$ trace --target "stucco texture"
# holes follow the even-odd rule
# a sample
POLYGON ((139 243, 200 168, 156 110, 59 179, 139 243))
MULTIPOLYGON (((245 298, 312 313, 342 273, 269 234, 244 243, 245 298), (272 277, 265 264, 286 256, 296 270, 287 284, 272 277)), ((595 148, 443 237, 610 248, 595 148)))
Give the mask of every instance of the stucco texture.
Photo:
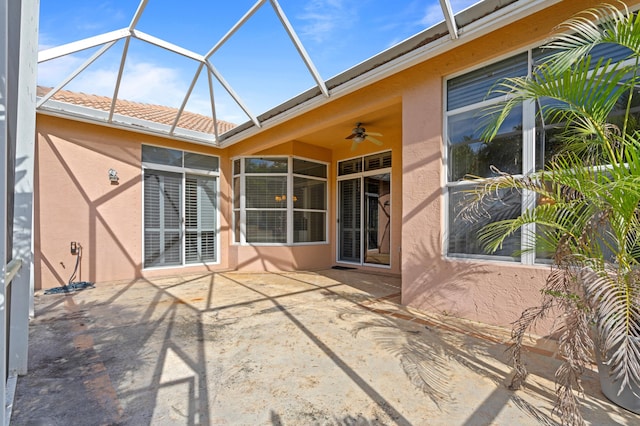
POLYGON ((204 270, 278 271, 323 269, 336 264, 337 236, 337 163, 341 160, 387 150, 392 150, 391 194, 390 199, 391 230, 388 244, 391 266, 382 268, 356 264, 359 269, 383 274, 402 275, 402 302, 413 307, 496 325, 507 325, 516 319, 519 312, 536 301, 548 268, 493 261, 478 261, 444 258, 442 243, 444 235, 443 86, 447 77, 513 54, 542 43, 556 25, 580 10, 600 3, 593 1, 564 1, 551 6, 523 20, 514 22, 467 42, 461 41, 446 53, 435 54, 416 65, 345 94, 338 93, 317 106, 288 120, 276 121, 223 149, 193 145, 110 128, 39 115, 37 125, 36 216, 36 287, 45 288, 65 283, 73 269, 74 257, 69 254, 69 241, 81 242, 84 258, 78 279, 94 281, 109 281, 204 270), (141 143, 166 146, 220 156, 220 264, 165 270, 144 270, 142 265, 142 185, 140 155, 141 143), (328 244, 289 247, 235 245, 231 237, 231 159, 244 155, 296 155, 327 162, 329 166, 328 189, 328 244), (373 131, 383 133, 384 147, 362 143, 354 153, 345 139, 355 122, 362 122, 373 131), (120 177, 119 185, 109 183, 107 171, 116 168, 120 177))

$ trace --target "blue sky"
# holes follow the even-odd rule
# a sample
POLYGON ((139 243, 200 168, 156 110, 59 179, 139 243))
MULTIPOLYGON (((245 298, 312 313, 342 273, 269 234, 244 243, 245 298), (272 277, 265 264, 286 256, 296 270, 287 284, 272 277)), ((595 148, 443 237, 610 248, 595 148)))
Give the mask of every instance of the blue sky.
MULTIPOLYGON (((407 38, 443 20, 439 0, 280 0, 279 3, 324 81, 407 38)), ((268 0, 210 60, 253 113, 257 115, 314 86, 314 81, 280 23, 268 0)), ((233 25, 255 4, 256 0, 186 0, 180 1, 150 0, 136 29, 201 54, 208 52, 233 25)), ((162 49, 134 40, 129 48, 119 98, 178 107, 195 75, 197 64, 178 55, 168 53, 162 49)), ((40 50, 128 27, 139 4, 139 0, 98 0, 91 2, 75 0, 40 0, 40 50)), ((66 89, 111 97, 124 44, 120 41, 69 84, 66 89)), ((73 55, 56 59, 40 65, 38 83, 45 86, 55 86, 95 52, 96 48, 73 55)), ((216 82, 214 88, 218 118, 238 123, 247 121, 247 117, 216 82)), ((203 74, 198 80, 186 109, 210 115, 207 80, 203 74)), ((479 0, 451 0, 454 14, 479 0)))

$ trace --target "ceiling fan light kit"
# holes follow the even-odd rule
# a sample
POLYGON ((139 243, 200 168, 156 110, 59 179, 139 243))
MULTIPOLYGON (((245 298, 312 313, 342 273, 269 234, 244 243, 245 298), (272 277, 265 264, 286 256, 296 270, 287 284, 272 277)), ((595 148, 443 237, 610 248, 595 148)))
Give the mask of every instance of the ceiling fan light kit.
POLYGON ((384 136, 380 133, 374 132, 369 132, 367 133, 361 122, 357 122, 355 128, 353 128, 352 133, 344 139, 353 139, 353 141, 351 149, 352 151, 356 149, 358 144, 366 140, 367 140, 377 145, 383 145, 383 143, 379 140, 372 136, 377 136, 379 137, 384 136))

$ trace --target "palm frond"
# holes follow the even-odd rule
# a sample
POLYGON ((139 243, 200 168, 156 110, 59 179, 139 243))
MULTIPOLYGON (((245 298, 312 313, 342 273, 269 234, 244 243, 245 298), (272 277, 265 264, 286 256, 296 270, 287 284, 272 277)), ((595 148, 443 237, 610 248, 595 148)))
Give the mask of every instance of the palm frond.
POLYGON ((578 408, 578 396, 582 391, 580 377, 588 361, 593 343, 590 333, 594 327, 600 356, 610 366, 613 378, 619 380, 621 390, 640 384, 640 122, 638 93, 640 62, 640 14, 630 12, 622 2, 588 9, 562 24, 546 47, 550 52, 528 77, 506 78, 492 88, 490 99, 500 99, 485 110, 481 135, 489 143, 501 133, 501 127, 526 102, 534 104, 545 130, 553 126, 553 144, 563 144, 546 163, 543 171, 515 176, 493 169, 496 177, 474 180, 470 187, 471 203, 461 210, 461 214, 482 215, 485 224, 477 235, 484 249, 490 253, 500 250, 508 237, 523 231, 528 232, 532 246, 523 248, 538 253, 542 250, 552 256, 552 266, 542 290, 542 299, 538 305, 524 310, 512 329, 511 359, 515 373, 510 387, 519 389, 528 375, 522 356, 523 339, 537 322, 557 312, 563 320, 559 331, 559 349, 564 361, 556 373, 557 399, 555 410, 565 424, 584 424, 578 408), (537 202, 517 214, 506 217, 495 214, 495 207, 505 195, 513 193, 536 197, 537 202), (592 57, 595 48, 605 43, 626 47, 628 55, 623 58, 592 57))
POLYGON ((559 341, 559 351, 563 358, 563 362, 556 371, 556 384, 557 403, 554 409, 559 413, 565 424, 573 424, 578 425, 583 424, 584 421, 578 407, 577 395, 584 392, 580 379, 590 361, 590 356, 593 346, 589 333, 589 313, 581 306, 574 303, 565 303, 565 326, 559 341))
POLYGON ((629 91, 627 78, 632 68, 601 59, 592 65, 590 56, 558 75, 549 65, 544 64, 537 68, 533 78, 524 77, 505 78, 492 89, 492 93, 504 96, 505 100, 487 108, 483 116, 484 128, 481 138, 485 140, 493 139, 512 110, 526 101, 545 99, 540 112, 545 116, 545 122, 568 122, 572 124, 566 131, 570 131, 569 135, 579 135, 583 137, 596 137, 601 140, 607 140, 606 135, 610 133, 606 125, 608 117, 620 98, 629 91), (600 69, 597 73, 592 72, 594 68, 600 69))
POLYGON ((640 56, 640 23, 638 14, 630 14, 627 6, 621 2, 617 2, 617 7, 613 4, 604 4, 597 7, 588 9, 559 25, 552 40, 542 47, 554 51, 545 61, 557 71, 563 71, 572 66, 575 62, 588 55, 595 46, 605 43, 617 44, 630 49, 630 56, 640 56))

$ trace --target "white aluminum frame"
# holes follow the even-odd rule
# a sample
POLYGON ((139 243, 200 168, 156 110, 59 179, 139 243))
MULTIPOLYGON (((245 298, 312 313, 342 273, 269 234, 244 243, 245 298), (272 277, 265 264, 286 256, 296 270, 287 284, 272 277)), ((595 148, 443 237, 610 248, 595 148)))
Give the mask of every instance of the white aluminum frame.
POLYGON ((7 377, 7 381, 0 386, 0 399, 5 405, 0 411, 0 425, 7 425, 10 421, 17 376, 27 373, 28 333, 29 319, 33 312, 33 196, 36 90, 36 73, 39 5, 38 1, 4 1, 0 3, 0 146, 2 153, 0 160, 0 256, 3 260, 3 267, 0 276, 0 377, 7 377), (13 174, 16 178, 15 186, 10 188, 7 181, 8 169, 7 148, 14 145, 16 158, 13 174), (6 251, 8 239, 12 240, 13 250, 10 262, 4 266, 4 259, 8 258, 6 251), (9 191, 14 193, 14 209, 9 211, 7 203, 9 191), (7 219, 14 221, 13 234, 8 234, 7 219), (6 299, 7 285, 11 285, 11 300, 6 299), (10 75, 8 65, 13 60, 15 73, 10 75), (9 132, 9 122, 14 132, 9 132), (9 99, 10 91, 15 98, 9 99))
MULTIPOLYGON (((94 36, 42 51, 38 56, 38 63, 73 54, 93 47, 104 46, 93 57, 52 89, 38 104, 38 109, 44 110, 48 109, 48 100, 64 87, 119 40, 125 40, 122 56, 112 98, 112 103, 107 122, 114 123, 114 112, 130 41, 134 38, 142 42, 156 46, 199 63, 197 70, 176 114, 173 125, 169 129, 157 127, 152 123, 145 123, 146 130, 173 136, 181 116, 203 68, 206 67, 207 78, 214 130, 211 145, 221 146, 216 117, 215 97, 213 87, 213 77, 217 80, 237 105, 242 110, 258 130, 265 124, 248 107, 211 62, 212 55, 218 50, 259 10, 267 3, 269 3, 313 79, 321 94, 321 98, 339 97, 345 88, 328 89, 326 82, 321 76, 282 8, 277 0, 258 0, 248 10, 205 54, 199 54, 136 29, 149 0, 140 0, 138 7, 128 27, 94 36)), ((450 40, 458 40, 460 35, 450 0, 439 0, 448 31, 450 40)), ((526 8, 536 9, 543 0, 529 0, 526 8)), ((471 33, 478 32, 473 23, 469 25, 469 40, 477 36, 471 33)), ((502 16, 513 13, 508 5, 505 9, 498 12, 502 16)), ((197 137, 199 143, 210 138, 206 137, 197 137)), ((355 90, 357 85, 351 84, 347 86, 355 86, 346 91, 355 90)), ((372 80, 370 75, 364 81, 372 80)), ((420 49, 416 53, 421 53, 425 49, 420 49)), ((366 74, 379 74, 375 72, 366 74)))
MULTIPOLYGON (((46 105, 48 100, 103 54, 118 41, 124 39, 125 41, 107 122, 112 124, 120 85, 131 39, 135 39, 161 48, 199 63, 197 70, 178 110, 173 124, 168 132, 168 136, 173 136, 181 116, 202 70, 206 67, 213 120, 217 119, 212 76, 218 81, 241 109, 258 128, 262 124, 255 114, 251 111, 210 61, 211 56, 267 2, 267 0, 258 0, 238 22, 204 55, 196 53, 182 47, 135 29, 147 5, 148 0, 141 0, 129 27, 105 33, 42 51, 38 56, 38 63, 42 63, 53 59, 72 54, 91 48, 99 46, 104 46, 79 68, 73 72, 38 102, 38 108, 42 108, 46 105)), ((329 97, 329 91, 295 31, 277 0, 268 0, 271 6, 319 89, 325 97, 329 97)), ((214 146, 219 139, 218 126, 214 125, 214 146)))
MULTIPOLYGON (((391 269, 393 265, 393 250, 390 243, 390 255, 388 265, 369 263, 365 263, 365 246, 364 242, 365 232, 364 226, 365 220, 361 219, 360 228, 361 239, 360 256, 360 262, 352 262, 340 260, 339 256, 340 234, 340 227, 338 222, 340 210, 340 203, 339 182, 343 180, 349 180, 357 178, 363 182, 365 177, 381 174, 388 173, 390 180, 390 206, 393 206, 393 166, 385 168, 368 171, 364 171, 364 158, 370 156, 386 152, 390 152, 392 156, 392 165, 393 163, 393 150, 387 149, 358 156, 354 156, 336 161, 335 205, 336 221, 335 235, 336 241, 335 259, 336 263, 359 266, 371 267, 387 269, 391 269), (363 168, 361 172, 340 176, 338 175, 339 171, 338 163, 351 160, 356 158, 361 158, 363 162, 363 168)), ((364 203, 365 196, 364 185, 362 187, 360 200, 361 210, 361 217, 364 218, 365 201, 364 203)), ((390 242, 393 241, 393 228, 392 224, 393 216, 391 213, 389 232, 390 242)))
MULTIPOLYGON (((232 202, 232 218, 233 240, 232 244, 244 246, 285 246, 290 247, 310 245, 324 245, 329 244, 329 173, 330 163, 315 159, 294 155, 288 155, 241 156, 232 158, 231 163, 232 177, 231 181, 232 193, 231 199, 235 200, 235 189, 233 186, 233 178, 240 176, 240 206, 237 210, 232 202), (248 158, 287 158, 287 195, 286 214, 287 220, 286 243, 264 242, 246 242, 246 205, 245 170, 245 163, 243 160, 248 158), (313 180, 324 181, 326 185, 325 201, 327 208, 321 212, 325 212, 325 241, 299 242, 294 242, 293 225, 294 211, 301 211, 320 212, 320 210, 302 209, 294 209, 293 200, 293 180, 295 176, 313 180), (327 169, 327 177, 323 178, 293 173, 293 159, 299 159, 325 165, 327 169), (236 231, 235 214, 236 210, 240 212, 240 221, 239 225, 240 235, 239 241, 236 241, 235 229, 236 231), (240 174, 233 174, 233 164, 235 160, 240 160, 240 174)), ((261 173, 249 173, 248 176, 284 176, 286 173, 273 173, 269 174, 261 173)), ((275 211, 279 211, 283 209, 261 209, 252 209, 252 210, 275 211)))
POLYGON ((181 200, 182 206, 181 217, 181 249, 182 261, 180 265, 169 265, 145 267, 143 261, 143 270, 154 270, 167 269, 186 268, 201 265, 217 265, 221 264, 221 222, 220 201, 221 175, 220 168, 221 160, 219 156, 201 152, 179 149, 144 143, 144 145, 175 150, 218 158, 218 170, 214 171, 209 171, 202 169, 194 169, 184 167, 184 160, 182 167, 164 165, 159 163, 141 162, 141 183, 143 186, 143 193, 141 209, 141 215, 142 239, 141 243, 142 255, 143 260, 145 247, 144 242, 144 219, 145 215, 144 192, 144 173, 145 169, 163 171, 182 174, 182 183, 181 200), (215 247, 216 259, 212 263, 211 261, 198 263, 186 263, 185 241, 186 229, 186 224, 184 219, 186 206, 186 174, 212 177, 216 179, 216 228, 215 247))

